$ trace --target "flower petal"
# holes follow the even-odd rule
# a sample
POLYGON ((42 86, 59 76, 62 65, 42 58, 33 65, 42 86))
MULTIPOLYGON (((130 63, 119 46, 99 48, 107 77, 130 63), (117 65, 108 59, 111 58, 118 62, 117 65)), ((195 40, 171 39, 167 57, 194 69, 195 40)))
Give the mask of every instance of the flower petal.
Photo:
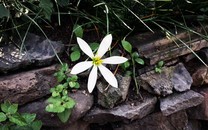
POLYGON ((78 37, 77 36, 77 41, 80 48, 83 52, 91 58, 95 56, 94 55, 89 45, 82 39, 78 37))
POLYGON ((118 87, 118 83, 117 80, 112 72, 104 66, 103 65, 99 65, 98 67, 101 73, 107 82, 112 86, 117 88, 118 87))
POLYGON ((105 36, 101 42, 100 46, 99 47, 97 52, 97 56, 102 57, 108 50, 108 49, 110 46, 112 42, 112 35, 110 34, 106 36, 105 36))
POLYGON ((89 75, 88 80, 88 90, 90 94, 93 90, 95 86, 97 79, 97 67, 98 66, 94 65, 89 75))
POLYGON ((105 59, 101 59, 104 61, 101 63, 106 64, 120 64, 126 62, 128 59, 124 57, 118 56, 113 56, 105 59))
POLYGON ((72 69, 70 73, 73 74, 78 74, 86 70, 92 66, 92 64, 93 66, 92 61, 83 61, 85 62, 80 62, 75 65, 72 69))

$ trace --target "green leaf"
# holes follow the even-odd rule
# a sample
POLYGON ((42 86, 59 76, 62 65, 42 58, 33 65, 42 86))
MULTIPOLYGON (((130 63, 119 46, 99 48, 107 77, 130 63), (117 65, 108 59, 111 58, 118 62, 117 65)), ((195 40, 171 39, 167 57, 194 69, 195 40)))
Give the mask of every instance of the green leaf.
POLYGON ((159 61, 158 63, 158 67, 162 67, 164 65, 164 61, 159 61))
POLYGON ((19 114, 14 114, 11 116, 9 116, 9 121, 14 123, 18 125, 19 126, 26 126, 27 124, 24 118, 19 114))
POLYGON ((69 4, 69 0, 57 0, 58 5, 62 7, 64 6, 68 6, 69 4))
POLYGON ((60 72, 57 72, 55 76, 56 76, 59 83, 63 81, 66 77, 66 76, 62 71, 58 71, 60 72))
POLYGON ((27 123, 28 124, 32 123, 35 119, 36 118, 36 114, 35 114, 24 113, 20 115, 25 119, 25 120, 27 123))
POLYGON ((81 87, 80 86, 79 83, 75 83, 77 84, 73 87, 77 89, 81 87))
POLYGON ((61 92, 64 88, 65 87, 61 84, 60 84, 56 86, 55 89, 57 92, 61 92))
POLYGON ((61 105, 60 105, 51 104, 47 105, 45 110, 48 112, 61 113, 65 110, 65 107, 61 105))
POLYGON ((71 81, 77 81, 78 77, 79 76, 74 75, 71 77, 71 81))
POLYGON ((60 105, 62 101, 61 97, 51 97, 47 99, 47 102, 53 104, 60 105))
POLYGON ((161 68, 157 68, 156 66, 155 71, 157 73, 161 73, 162 72, 161 68))
POLYGON ((0 130, 9 130, 9 126, 5 124, 6 125, 0 126, 0 130))
POLYGON ((124 70, 130 67, 130 62, 128 61, 122 64, 121 65, 124 70))
POLYGON ((33 130, 41 130, 42 124, 42 122, 40 121, 36 121, 32 122, 31 126, 33 130))
POLYGON ((9 10, 4 7, 3 4, 0 4, 0 18, 7 17, 9 17, 9 10))
POLYGON ((67 90, 63 90, 62 92, 63 96, 62 97, 67 95, 68 97, 68 91, 67 90))
POLYGON ((78 76, 74 75, 70 78, 72 82, 73 81, 77 81, 78 80, 78 76))
POLYGON ((123 47, 127 52, 132 53, 132 46, 128 41, 122 40, 121 42, 123 47))
POLYGON ((77 44, 75 45, 71 48, 71 51, 80 51, 80 49, 78 45, 77 44))
POLYGON ((39 7, 42 8, 44 16, 46 16, 44 17, 50 21, 51 19, 51 17, 53 9, 53 4, 51 0, 40 0, 39 7))
POLYGON ((3 112, 0 112, 0 122, 6 121, 7 117, 6 116, 3 112))
POLYGON ((74 34, 75 32, 76 37, 78 37, 82 38, 83 36, 83 28, 79 25, 74 25, 73 30, 74 34))
POLYGON ((136 63, 143 65, 144 65, 144 60, 140 58, 137 58, 135 59, 136 63))
POLYGON ((55 91, 53 92, 52 93, 52 97, 55 97, 60 96, 60 93, 56 91, 55 91))
POLYGON ((1 110, 6 113, 8 113, 8 110, 11 104, 7 101, 2 104, 1 105, 1 110))
POLYGON ((70 87, 73 88, 76 86, 76 82, 72 81, 70 81, 69 84, 70 87))
POLYGON ((8 109, 8 113, 13 114, 15 114, 17 112, 18 108, 18 104, 11 104, 8 109))
POLYGON ((74 99, 70 98, 69 97, 69 101, 64 103, 63 106, 66 108, 70 109, 74 107, 76 103, 75 103, 74 99))
POLYGON ((71 61, 75 61, 79 60, 81 55, 80 51, 73 51, 70 55, 70 57, 71 61))
POLYGON ((90 47, 92 50, 93 51, 97 50, 99 46, 99 44, 97 43, 92 43, 91 42, 90 47))
POLYGON ((139 56, 138 52, 133 52, 131 56, 134 58, 132 59, 135 59, 139 57, 139 56))
POLYGON ((126 71, 125 76, 130 76, 134 73, 132 71, 126 71))
POLYGON ((70 109, 66 109, 64 112, 60 113, 57 114, 60 120, 64 123, 66 123, 68 120, 71 114, 72 110, 70 109))
POLYGON ((62 67, 61 65, 61 70, 60 71, 64 72, 68 71, 68 67, 69 68, 67 63, 63 63, 62 67))

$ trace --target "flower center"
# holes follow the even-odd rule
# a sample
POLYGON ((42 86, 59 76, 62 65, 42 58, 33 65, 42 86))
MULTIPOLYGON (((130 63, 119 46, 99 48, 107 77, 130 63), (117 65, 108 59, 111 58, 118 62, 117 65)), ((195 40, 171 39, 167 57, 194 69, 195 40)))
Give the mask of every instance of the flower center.
POLYGON ((94 57, 93 59, 92 57, 93 64, 97 66, 100 66, 98 65, 102 64, 103 60, 99 57, 94 57))

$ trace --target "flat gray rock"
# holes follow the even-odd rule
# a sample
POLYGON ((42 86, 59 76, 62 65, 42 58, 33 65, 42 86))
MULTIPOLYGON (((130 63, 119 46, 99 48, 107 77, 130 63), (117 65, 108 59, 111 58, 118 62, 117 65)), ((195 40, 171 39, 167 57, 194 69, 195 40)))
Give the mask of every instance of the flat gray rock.
MULTIPOLYGON (((208 47, 207 40, 202 38, 194 33, 185 31, 181 29, 177 30, 177 34, 175 36, 172 40, 166 37, 165 33, 164 33, 160 31, 155 31, 154 33, 150 32, 143 33, 139 33, 135 35, 130 37, 127 39, 137 50, 140 56, 146 58, 144 59, 148 59, 146 63, 151 65, 155 65, 158 62, 162 60, 165 61, 177 58, 177 57, 185 55, 191 53, 190 49, 186 47, 183 43, 181 43, 178 39, 182 40, 188 46, 194 51, 197 51, 203 48, 208 47), (190 37, 192 38, 190 42, 190 37)), ((204 25, 203 27, 197 27, 191 28, 195 31, 201 34, 202 32, 202 34, 208 30, 208 26, 204 25)))
POLYGON ((37 69, 30 71, 22 72, 17 74, 5 76, 2 76, 0 79, 0 102, 6 101, 6 100, 20 104, 24 104, 45 96, 50 93, 50 88, 57 84, 57 80, 56 79, 53 75, 58 69, 59 68, 55 65, 47 67, 44 68, 38 69, 37 69))
POLYGON ((174 88, 175 90, 181 92, 189 90, 193 81, 191 76, 182 63, 180 63, 175 66, 169 67, 163 67, 161 73, 156 73, 154 70, 141 75, 138 78, 139 82, 144 89, 151 93, 159 95, 166 96, 172 93, 174 88))
POLYGON ((145 117, 140 120, 138 120, 131 122, 127 124, 122 123, 120 126, 120 127, 113 129, 116 130, 185 130, 185 129, 187 126, 188 122, 188 118, 185 111, 181 111, 176 113, 175 113, 169 116, 164 116, 161 112, 150 114, 149 116, 145 117))
POLYGON ((189 119, 188 122, 187 126, 185 130, 204 130, 201 128, 201 124, 199 120, 193 120, 189 119))
POLYGON ((192 107, 188 109, 187 108, 187 112, 189 116, 189 118, 193 119, 202 120, 206 120, 207 122, 208 118, 208 106, 207 108, 208 104, 208 89, 207 87, 205 88, 199 88, 197 89, 199 93, 203 95, 204 96, 204 100, 203 101, 200 105, 193 107, 192 107))
POLYGON ((121 104, 111 109, 103 109, 96 107, 93 108, 84 118, 84 120, 89 122, 92 123, 102 123, 118 121, 123 120, 131 120, 140 119, 144 117, 154 111, 157 100, 157 98, 152 96, 145 96, 143 102, 135 102, 137 103, 130 102, 121 104))
POLYGON ((92 107, 93 103, 93 96, 88 93, 87 94, 86 91, 83 91, 79 90, 75 93, 71 93, 69 96, 75 100, 76 104, 72 112, 71 116, 66 124, 62 123, 55 114, 51 113, 45 111, 45 108, 47 104, 47 100, 44 99, 30 103, 27 104, 27 105, 20 107, 19 111, 22 113, 33 113, 37 114, 37 119, 41 120, 42 121, 44 126, 56 127, 60 127, 66 125, 68 125, 75 122, 85 115, 88 110, 92 107))
POLYGON ((99 82, 97 86, 98 90, 98 104, 106 108, 112 108, 119 103, 125 100, 128 93, 129 88, 131 81, 131 77, 129 76, 124 76, 117 74, 116 77, 118 81, 118 88, 113 87, 103 82, 99 82), (105 88, 108 87, 107 89, 105 88))
POLYGON ((53 60, 56 59, 55 53, 60 54, 64 51, 64 45, 59 41, 52 41, 36 35, 28 33, 28 34, 24 43, 22 50, 20 49, 21 47, 21 42, 17 41, 16 42, 15 44, 10 44, 2 45, 0 48, 0 72, 6 72, 10 70, 14 70, 25 67, 32 64, 36 66, 41 66, 50 65, 53 60))
POLYGON ((173 88, 177 91, 181 92, 189 90, 193 82, 191 75, 189 73, 182 63, 177 64, 174 68, 173 66, 173 70, 171 76, 171 83, 173 84, 173 88))
POLYGON ((167 116, 172 114, 181 110, 184 110, 191 107, 199 105, 204 100, 204 96, 198 93, 191 90, 188 91, 183 93, 178 93, 178 94, 176 93, 165 98, 161 98, 160 101, 160 107, 161 111, 163 114, 163 115, 167 116))

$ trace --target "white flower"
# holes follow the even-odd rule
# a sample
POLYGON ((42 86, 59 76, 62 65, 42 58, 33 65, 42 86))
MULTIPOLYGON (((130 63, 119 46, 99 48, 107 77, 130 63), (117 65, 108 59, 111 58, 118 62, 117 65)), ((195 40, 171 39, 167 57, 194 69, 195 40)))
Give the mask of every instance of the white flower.
POLYGON ((77 41, 79 46, 82 51, 92 59, 92 61, 85 61, 78 63, 72 68, 71 73, 72 74, 78 74, 92 67, 92 69, 89 75, 88 80, 88 91, 91 93, 93 90, 95 86, 97 79, 98 68, 101 73, 106 81, 112 86, 117 88, 118 87, 118 83, 113 73, 102 64, 120 64, 126 62, 128 59, 124 57, 116 56, 109 57, 104 59, 101 59, 103 55, 107 52, 109 47, 110 47, 112 40, 112 36, 113 35, 109 34, 102 40, 100 45, 96 54, 94 55, 90 47, 83 39, 79 38, 77 38, 77 41))

